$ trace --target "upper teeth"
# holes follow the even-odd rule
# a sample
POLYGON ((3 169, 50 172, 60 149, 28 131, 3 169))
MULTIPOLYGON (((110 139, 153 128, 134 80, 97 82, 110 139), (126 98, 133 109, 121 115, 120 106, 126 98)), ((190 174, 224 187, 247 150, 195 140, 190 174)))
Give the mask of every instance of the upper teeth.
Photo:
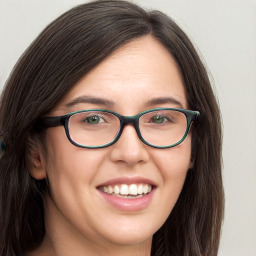
POLYGON ((146 184, 133 184, 129 185, 125 184, 120 184, 122 185, 111 185, 100 187, 100 190, 104 191, 105 193, 119 195, 140 195, 149 193, 152 189, 152 185, 146 184))

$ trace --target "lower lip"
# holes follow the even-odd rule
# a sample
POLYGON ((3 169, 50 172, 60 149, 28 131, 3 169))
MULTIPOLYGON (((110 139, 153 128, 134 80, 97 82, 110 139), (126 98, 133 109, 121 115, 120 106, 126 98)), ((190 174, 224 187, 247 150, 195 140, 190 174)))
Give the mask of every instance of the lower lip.
POLYGON ((125 198, 119 197, 105 193, 105 192, 98 190, 105 200, 113 206, 121 211, 132 212, 140 211, 143 210, 149 206, 153 198, 154 193, 155 191, 155 187, 151 192, 141 197, 137 198, 125 198))

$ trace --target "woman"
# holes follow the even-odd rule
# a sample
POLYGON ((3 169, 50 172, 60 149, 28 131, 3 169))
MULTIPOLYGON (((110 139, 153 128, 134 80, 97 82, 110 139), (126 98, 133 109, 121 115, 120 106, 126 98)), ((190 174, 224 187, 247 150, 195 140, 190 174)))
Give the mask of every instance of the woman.
POLYGON ((0 109, 0 129, 6 148, 0 162, 1 203, 1 219, 0 250, 2 256, 25 255, 77 255, 198 255, 217 256, 223 212, 223 193, 221 173, 221 135, 219 110, 205 69, 187 36, 170 18, 158 11, 147 12, 139 7, 126 1, 106 0, 93 2, 79 6, 62 15, 47 27, 22 56, 11 75, 2 94, 0 109))

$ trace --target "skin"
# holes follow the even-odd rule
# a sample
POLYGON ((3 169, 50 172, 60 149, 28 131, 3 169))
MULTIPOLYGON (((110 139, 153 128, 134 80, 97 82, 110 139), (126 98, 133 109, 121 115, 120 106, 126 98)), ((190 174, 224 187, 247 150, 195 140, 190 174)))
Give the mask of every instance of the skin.
MULTIPOLYGON (((182 189, 189 166, 191 154, 191 137, 190 133, 183 143, 175 147, 167 149, 156 149, 143 144, 138 137, 132 125, 127 125, 118 141, 110 147, 98 149, 84 149, 72 145, 67 138, 63 126, 46 129, 46 150, 38 141, 33 159, 34 166, 31 170, 31 175, 37 179, 48 177, 50 183, 51 197, 47 196, 45 200, 45 211, 46 233, 43 243, 40 247, 28 255, 53 255, 57 256, 84 255, 98 256, 103 255, 137 255, 150 256, 152 236, 163 224, 172 210, 182 189), (154 196, 149 206, 141 211, 129 212, 120 211, 108 203, 99 193, 96 187, 112 178, 121 177, 144 177, 153 181, 156 185, 154 196)), ((115 111, 123 115, 134 115, 148 109, 159 107, 177 107, 188 108, 182 76, 174 60, 170 54, 157 40, 150 36, 146 36, 135 40, 121 47, 79 81, 64 98, 48 115, 53 116, 63 115, 74 111, 91 108, 103 108, 115 111), (67 107, 68 103, 81 96, 91 96, 113 101, 113 105, 105 106, 104 104, 80 103, 67 107), (180 103, 166 102, 149 104, 150 99, 170 97, 180 103)))

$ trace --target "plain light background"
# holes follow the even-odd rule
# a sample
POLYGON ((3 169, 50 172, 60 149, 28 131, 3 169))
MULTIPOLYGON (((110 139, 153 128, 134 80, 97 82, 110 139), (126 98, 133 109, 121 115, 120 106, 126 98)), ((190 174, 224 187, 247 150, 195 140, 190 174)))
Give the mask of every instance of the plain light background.
MULTIPOLYGON (((170 15, 183 29, 190 37, 195 45, 199 50, 203 60, 209 69, 209 73, 219 100, 223 118, 224 138, 223 150, 224 168, 223 173, 226 198, 226 210, 219 256, 256 256, 256 250, 256 123, 256 0, 135 0, 135 2, 149 9, 158 9, 170 15)), ((76 0, 0 0, 0 89, 2 89, 7 78, 14 65, 22 53, 48 23, 73 6, 88 1, 76 0)))

